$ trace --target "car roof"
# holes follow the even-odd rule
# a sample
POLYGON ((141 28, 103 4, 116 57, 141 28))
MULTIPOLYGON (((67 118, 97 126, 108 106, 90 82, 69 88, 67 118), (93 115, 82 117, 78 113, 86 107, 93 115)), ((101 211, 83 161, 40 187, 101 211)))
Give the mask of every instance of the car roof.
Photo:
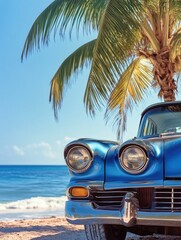
POLYGON ((175 101, 173 102, 162 102, 154 104, 153 104, 149 106, 143 111, 141 115, 143 116, 144 114, 150 110, 158 107, 169 106, 177 105, 181 105, 181 101, 175 101))

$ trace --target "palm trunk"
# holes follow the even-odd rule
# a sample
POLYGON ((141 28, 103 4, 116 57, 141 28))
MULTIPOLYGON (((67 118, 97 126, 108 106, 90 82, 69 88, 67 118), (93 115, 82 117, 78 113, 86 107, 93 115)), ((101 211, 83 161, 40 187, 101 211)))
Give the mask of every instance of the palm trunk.
POLYGON ((165 102, 174 101, 175 101, 175 94, 177 90, 177 87, 176 82, 174 79, 174 72, 175 68, 174 64, 170 62, 169 54, 169 50, 167 48, 165 51, 165 49, 161 51, 153 58, 154 66, 154 78, 157 84, 158 86, 159 84, 160 90, 158 96, 164 99, 165 102))

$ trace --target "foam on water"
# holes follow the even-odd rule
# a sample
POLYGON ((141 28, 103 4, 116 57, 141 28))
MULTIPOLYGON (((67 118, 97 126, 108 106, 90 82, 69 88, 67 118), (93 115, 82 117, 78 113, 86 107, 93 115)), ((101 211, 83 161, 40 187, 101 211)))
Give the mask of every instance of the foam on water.
POLYGON ((68 170, 66 166, 18 166, 11 166, 0 166, 0 174, 1 178, 0 185, 0 220, 9 220, 16 219, 33 218, 51 216, 64 216, 64 208, 66 199, 65 194, 67 185, 69 181, 69 175, 68 170))
POLYGON ((65 202, 67 198, 64 196, 60 197, 36 197, 28 199, 15 201, 16 202, 1 203, 0 206, 0 220, 7 220, 35 218, 47 217, 54 216, 64 216, 64 212, 65 202))
POLYGON ((14 202, 2 203, 0 205, 0 211, 19 210, 48 210, 63 209, 65 204, 66 198, 65 196, 61 197, 36 197, 28 199, 20 200, 14 202))

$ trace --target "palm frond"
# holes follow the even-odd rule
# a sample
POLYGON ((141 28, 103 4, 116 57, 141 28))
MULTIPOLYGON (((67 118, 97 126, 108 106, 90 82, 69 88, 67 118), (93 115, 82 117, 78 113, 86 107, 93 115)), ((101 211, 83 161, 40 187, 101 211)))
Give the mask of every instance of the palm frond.
POLYGON ((164 47, 168 46, 168 42, 169 30, 170 25, 169 27, 170 20, 169 22, 170 18, 170 0, 165 0, 164 4, 163 5, 163 47, 164 47))
POLYGON ((145 8, 152 12, 158 13, 159 9, 158 10, 159 2, 158 0, 143 0, 144 8, 145 8))
POLYGON ((59 68, 51 81, 50 95, 49 100, 52 101, 55 116, 57 119, 58 113, 58 109, 59 107, 60 109, 63 98, 64 93, 65 89, 71 85, 70 80, 72 75, 77 73, 78 70, 82 70, 85 65, 89 65, 91 63, 93 56, 93 51, 96 41, 96 39, 93 40, 85 44, 80 47, 68 57, 66 58, 59 68))
MULTIPOLYGON (((159 39, 161 35, 161 23, 160 8, 159 1, 157 0, 144 0, 144 6, 146 18, 145 18, 148 23, 150 27, 151 25, 151 30, 152 30, 157 39, 159 39)), ((154 44, 157 45, 157 44, 158 43, 154 44)))
MULTIPOLYGON (((113 130, 116 131, 117 138, 117 142, 118 140, 121 144, 123 141, 123 134, 126 130, 127 120, 127 111, 128 113, 127 109, 125 109, 120 113, 119 111, 115 110, 112 111, 112 115, 114 116, 113 119, 113 130)), ((107 115, 106 117, 107 111, 105 115, 106 121, 107 124, 108 120, 107 115)), ((110 121, 110 118, 109 119, 110 121)))
POLYGON ((177 56, 181 56, 181 32, 177 32, 172 39, 171 44, 170 57, 173 63, 174 62, 175 62, 177 56))
MULTIPOLYGON (((126 111, 132 111, 134 105, 139 103, 143 98, 144 97, 146 92, 151 86, 152 81, 153 79, 153 75, 152 71, 153 67, 149 59, 146 59, 142 57, 139 57, 134 60, 128 67, 125 71, 120 78, 120 79, 111 94, 108 103, 106 114, 105 116, 108 121, 115 114, 114 123, 118 127, 117 131, 119 134, 119 129, 121 121, 124 119, 125 122, 126 111)), ((123 131, 125 128, 125 123, 121 123, 123 124, 123 131)))
POLYGON ((180 15, 181 7, 181 1, 179 0, 170 0, 169 4, 170 2, 170 10, 171 12, 174 16, 175 22, 180 21, 181 21, 181 13, 180 15))
POLYGON ((24 46, 22 53, 22 59, 35 49, 39 49, 41 45, 48 44, 50 39, 51 33, 54 32, 54 36, 59 31, 60 36, 64 36, 66 30, 69 26, 69 30, 70 36, 75 26, 77 32, 83 29, 83 32, 89 32, 93 29, 98 30, 99 24, 101 17, 106 5, 107 1, 105 0, 91 0, 87 1, 83 0, 54 0, 38 17, 35 21, 30 30, 26 40, 24 46))
POLYGON ((157 54, 160 49, 160 45, 159 42, 150 26, 148 21, 146 20, 142 22, 142 28, 144 33, 149 40, 150 42, 152 47, 157 54))
POLYGON ((139 32, 142 13, 142 5, 140 1, 122 0, 113 0, 108 3, 103 16, 101 20, 99 33, 97 43, 94 49, 94 54, 93 61, 85 93, 84 100, 88 114, 94 114, 95 110, 100 108, 108 99, 108 97, 113 88, 114 85, 120 75, 120 63, 125 63, 128 57, 132 54, 134 49, 135 43, 139 42, 140 38, 139 32))

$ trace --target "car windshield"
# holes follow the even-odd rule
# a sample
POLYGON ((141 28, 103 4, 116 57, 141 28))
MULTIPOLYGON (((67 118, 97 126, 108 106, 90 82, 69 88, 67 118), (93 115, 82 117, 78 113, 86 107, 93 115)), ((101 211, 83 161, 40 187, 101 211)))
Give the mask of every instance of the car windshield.
POLYGON ((160 107, 156 107, 150 110, 148 110, 143 117, 141 122, 140 127, 139 133, 140 137, 150 137, 162 135, 177 134, 181 134, 181 104, 174 104, 176 105, 172 105, 168 106, 168 105, 160 107))

